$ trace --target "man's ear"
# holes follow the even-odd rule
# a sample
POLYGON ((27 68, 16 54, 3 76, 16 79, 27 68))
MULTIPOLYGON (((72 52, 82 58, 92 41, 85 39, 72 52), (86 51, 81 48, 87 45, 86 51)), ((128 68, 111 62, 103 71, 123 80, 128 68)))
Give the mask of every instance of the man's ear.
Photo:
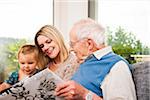
POLYGON ((94 46, 94 43, 92 39, 88 39, 87 41, 88 45, 88 47, 90 51, 93 50, 94 46))

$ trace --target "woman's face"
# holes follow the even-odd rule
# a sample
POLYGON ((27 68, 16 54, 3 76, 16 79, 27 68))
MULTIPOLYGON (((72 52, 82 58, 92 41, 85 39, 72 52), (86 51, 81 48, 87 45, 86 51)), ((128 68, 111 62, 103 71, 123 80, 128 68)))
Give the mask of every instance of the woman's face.
POLYGON ((39 35, 37 38, 37 41, 39 46, 44 53, 52 59, 57 57, 60 51, 60 49, 56 41, 54 41, 54 40, 43 35, 39 35))

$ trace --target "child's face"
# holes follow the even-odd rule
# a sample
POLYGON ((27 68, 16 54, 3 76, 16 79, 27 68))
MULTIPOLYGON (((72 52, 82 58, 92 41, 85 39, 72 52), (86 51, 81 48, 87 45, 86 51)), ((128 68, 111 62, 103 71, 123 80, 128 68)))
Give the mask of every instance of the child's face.
POLYGON ((35 54, 33 53, 29 53, 31 54, 24 54, 26 55, 22 54, 19 54, 19 59, 18 59, 20 67, 20 68, 23 72, 24 74, 29 75, 33 73, 36 69, 37 63, 38 63, 35 57, 35 54))

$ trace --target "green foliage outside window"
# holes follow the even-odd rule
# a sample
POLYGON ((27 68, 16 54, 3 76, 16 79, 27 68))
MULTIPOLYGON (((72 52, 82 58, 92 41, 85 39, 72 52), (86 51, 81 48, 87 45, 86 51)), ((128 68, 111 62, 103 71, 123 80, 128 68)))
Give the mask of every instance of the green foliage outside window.
POLYGON ((131 63, 131 64, 137 62, 130 56, 133 55, 138 54, 142 54, 142 49, 145 49, 140 40, 136 39, 135 35, 134 34, 130 32, 126 32, 123 28, 119 27, 120 28, 117 28, 115 32, 112 32, 108 27, 106 32, 108 36, 108 45, 111 45, 115 53, 116 53, 122 56, 131 63))
POLYGON ((7 54, 6 58, 7 57, 6 61, 7 63, 8 61, 7 66, 12 68, 15 67, 15 69, 19 67, 17 67, 18 65, 17 54, 19 49, 22 45, 26 43, 26 40, 24 39, 20 39, 22 40, 19 40, 13 43, 11 43, 7 45, 6 44, 6 49, 5 53, 7 54))
POLYGON ((0 69, 0 75, 4 77, 0 77, 0 81, 2 81, 7 78, 9 74, 13 71, 18 69, 19 66, 18 63, 17 57, 18 49, 24 44, 28 42, 24 39, 19 39, 5 38, 1 38, 2 43, 4 40, 4 42, 7 41, 5 44, 1 45, 0 46, 3 48, 0 52, 1 56, 0 60, 1 64, 0 69))

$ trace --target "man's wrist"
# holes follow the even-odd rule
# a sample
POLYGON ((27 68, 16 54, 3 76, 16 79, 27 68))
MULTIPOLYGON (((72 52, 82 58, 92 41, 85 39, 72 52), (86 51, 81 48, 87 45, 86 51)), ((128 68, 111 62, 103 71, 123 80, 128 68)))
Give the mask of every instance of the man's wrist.
POLYGON ((85 99, 86 100, 92 100, 93 98, 93 93, 90 91, 89 90, 87 94, 86 92, 85 99))

